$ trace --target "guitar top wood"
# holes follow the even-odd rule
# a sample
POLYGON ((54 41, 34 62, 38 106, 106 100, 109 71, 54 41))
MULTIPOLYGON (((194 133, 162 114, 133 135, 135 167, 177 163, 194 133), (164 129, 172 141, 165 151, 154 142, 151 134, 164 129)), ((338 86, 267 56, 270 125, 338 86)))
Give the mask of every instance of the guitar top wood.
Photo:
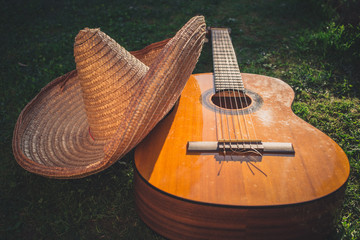
POLYGON ((139 215, 152 229, 171 239, 290 239, 325 239, 331 234, 344 192, 350 169, 348 160, 342 149, 325 134, 296 116, 291 109, 294 93, 290 86, 278 79, 254 74, 240 74, 236 57, 227 28, 213 28, 211 32, 213 51, 214 73, 192 75, 188 81, 178 103, 173 110, 138 146, 135 152, 135 173, 134 178, 135 200, 139 215))
POLYGON ((258 155, 248 154, 238 155, 227 152, 225 156, 221 153, 188 153, 187 148, 188 141, 217 141, 220 127, 219 117, 215 117, 217 107, 209 99, 213 93, 213 74, 198 74, 191 76, 177 105, 168 117, 164 119, 136 149, 135 158, 135 165, 140 176, 155 188, 177 198, 207 204, 235 206, 278 206, 308 202, 324 197, 336 191, 346 183, 349 175, 349 162, 343 150, 325 134, 296 116, 290 108, 295 94, 288 85, 279 79, 253 74, 241 74, 247 91, 256 93, 258 98, 250 104, 251 111, 245 111, 234 119, 233 112, 238 110, 226 110, 221 117, 223 122, 240 121, 240 127, 235 124, 227 124, 225 132, 230 132, 230 138, 237 138, 231 134, 242 131, 241 126, 247 125, 247 131, 256 133, 256 138, 264 142, 291 142, 295 151, 295 155, 258 155), (260 106, 255 106, 261 100, 260 106))

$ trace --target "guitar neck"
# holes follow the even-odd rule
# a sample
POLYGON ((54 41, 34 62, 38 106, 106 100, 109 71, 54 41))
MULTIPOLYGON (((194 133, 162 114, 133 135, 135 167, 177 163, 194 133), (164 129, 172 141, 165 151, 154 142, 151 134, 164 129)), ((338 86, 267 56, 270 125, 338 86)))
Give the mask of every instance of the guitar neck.
POLYGON ((227 28, 211 28, 212 49, 213 53, 214 80, 215 91, 218 92, 224 90, 235 90, 239 91, 244 92, 244 87, 236 56, 230 37, 229 32, 227 28))

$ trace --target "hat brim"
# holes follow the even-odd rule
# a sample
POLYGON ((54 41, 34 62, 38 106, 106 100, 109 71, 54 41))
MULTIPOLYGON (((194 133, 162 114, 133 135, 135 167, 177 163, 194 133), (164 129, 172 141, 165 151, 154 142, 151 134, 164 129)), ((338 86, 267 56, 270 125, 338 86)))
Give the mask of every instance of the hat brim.
POLYGON ((75 70, 54 80, 42 89, 40 93, 24 108, 19 117, 14 131, 13 144, 13 151, 17 161, 22 167, 31 172, 52 177, 71 177, 75 175, 80 175, 84 172, 92 171, 91 168, 96 169, 104 158, 103 150, 104 142, 98 141, 93 141, 87 131, 88 127, 86 114, 83 101, 81 95, 81 88, 75 70))

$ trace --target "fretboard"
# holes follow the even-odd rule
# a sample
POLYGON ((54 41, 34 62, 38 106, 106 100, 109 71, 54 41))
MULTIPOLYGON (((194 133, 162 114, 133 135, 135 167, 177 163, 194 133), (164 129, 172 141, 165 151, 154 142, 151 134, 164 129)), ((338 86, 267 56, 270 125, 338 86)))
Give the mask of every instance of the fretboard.
POLYGON ((235 90, 244 91, 244 87, 241 76, 235 52, 230 38, 228 29, 224 28, 212 28, 211 31, 212 46, 213 56, 214 78, 214 84, 216 92, 223 90, 235 90))

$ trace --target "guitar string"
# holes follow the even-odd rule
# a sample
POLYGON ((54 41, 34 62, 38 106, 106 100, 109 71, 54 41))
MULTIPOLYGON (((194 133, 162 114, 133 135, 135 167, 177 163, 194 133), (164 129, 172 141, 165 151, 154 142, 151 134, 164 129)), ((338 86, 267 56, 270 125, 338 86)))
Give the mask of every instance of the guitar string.
MULTIPOLYGON (((226 80, 229 80, 230 75, 229 72, 229 60, 227 51, 226 47, 226 43, 223 38, 223 33, 222 35, 220 30, 217 35, 217 38, 220 40, 218 45, 220 48, 221 53, 221 57, 219 60, 219 64, 221 71, 221 76, 220 80, 222 85, 221 90, 222 88, 222 94, 224 102, 225 108, 226 109, 228 109, 228 102, 226 98, 227 98, 227 89, 229 88, 227 83, 226 80)), ((226 118, 227 126, 228 139, 230 140, 229 146, 231 151, 233 151, 231 142, 232 138, 232 135, 230 129, 230 123, 231 121, 234 125, 233 116, 232 114, 229 122, 229 118, 228 114, 225 114, 226 118)), ((232 108, 232 104, 231 101, 229 102, 230 108, 232 108)), ((235 133, 235 139, 237 138, 235 133)))
MULTIPOLYGON (((223 33, 224 29, 219 29, 212 31, 215 42, 213 44, 213 49, 216 50, 215 54, 217 63, 218 64, 214 63, 216 70, 217 83, 219 84, 219 96, 220 106, 219 111, 223 112, 222 107, 227 108, 227 102, 225 98, 225 90, 226 86, 224 86, 226 79, 229 82, 228 78, 232 76, 229 71, 229 65, 231 58, 229 60, 228 51, 228 47, 226 43, 226 39, 223 33), (222 103, 222 97, 224 101, 224 106, 222 103), (221 94, 223 95, 221 98, 221 94)), ((230 141, 229 145, 231 151, 233 151, 231 141, 231 133, 230 133, 228 120, 227 113, 225 116, 227 121, 228 131, 228 138, 230 141)), ((233 129, 235 133, 235 139, 237 139, 236 129, 234 125, 234 118, 232 114, 233 129)), ((225 143, 223 143, 224 152, 225 154, 225 143)), ((221 121, 224 114, 220 114, 221 121)), ((231 99, 230 101, 231 108, 233 109, 231 99)), ((237 143, 237 149, 239 149, 239 145, 237 143)), ((227 139, 224 136, 223 139, 227 139)), ((230 82, 232 83, 232 78, 230 82)))
MULTIPOLYGON (((229 47, 228 40, 224 31, 228 31, 226 28, 225 30, 221 30, 220 34, 222 42, 222 48, 225 54, 225 62, 222 63, 227 65, 226 66, 226 73, 225 77, 224 82, 228 91, 229 96, 227 96, 229 100, 230 105, 230 109, 234 109, 233 103, 231 97, 232 92, 234 99, 235 97, 234 89, 236 88, 234 82, 235 81, 234 76, 234 71, 233 67, 234 65, 233 58, 231 55, 231 50, 229 47)), ((236 144, 236 149, 238 150, 240 147, 238 142, 237 139, 239 139, 236 129, 236 123, 234 114, 231 114, 231 118, 234 136, 234 137, 236 144)), ((231 151, 236 152, 233 148, 230 140, 229 146, 231 151)), ((237 104, 235 100, 234 106, 235 104, 235 109, 237 108, 237 104)))
MULTIPOLYGON (((234 109, 233 103, 231 97, 231 91, 233 94, 234 86, 234 76, 232 66, 233 68, 233 60, 231 56, 231 52, 229 49, 226 37, 223 33, 224 29, 220 29, 217 34, 220 41, 220 49, 221 53, 220 64, 222 71, 222 76, 221 80, 222 88, 222 92, 225 105, 225 109, 234 109)), ((225 114, 227 121, 228 131, 228 135, 229 143, 228 143, 230 151, 235 152, 239 149, 239 145, 237 139, 238 139, 234 114, 225 114), (232 141, 234 137, 236 144, 236 148, 234 151, 232 141), (231 127, 229 122, 231 122, 232 127, 233 131, 229 131, 231 127)))
MULTIPOLYGON (((220 76, 219 81, 220 79, 220 99, 222 99, 223 103, 224 104, 220 104, 221 108, 223 107, 226 109, 228 108, 226 99, 225 95, 225 91, 226 87, 224 84, 224 78, 226 78, 226 65, 224 65, 220 63, 218 66, 220 76)), ((218 61, 224 58, 224 54, 223 47, 224 42, 221 38, 221 34, 219 34, 219 31, 216 31, 216 38, 218 41, 217 47, 217 51, 218 61)), ((229 118, 224 109, 222 109, 222 113, 221 116, 224 116, 226 123, 226 127, 228 138, 224 137, 223 139, 229 139, 231 143, 231 135, 229 122, 229 118)), ((224 149, 226 149, 226 141, 223 142, 224 149)), ((231 151, 231 144, 229 144, 231 151)), ((223 134, 226 135, 226 133, 223 134)))
MULTIPOLYGON (((247 138, 246 136, 241 139, 245 140, 243 142, 243 150, 246 151, 246 137, 249 141, 251 138, 251 137, 248 130, 246 117, 245 114, 242 114, 242 119, 244 123, 243 125, 244 127, 245 135, 247 135, 247 138)), ((227 37, 229 41, 229 44, 231 48, 234 59, 236 61, 237 73, 239 76, 239 82, 240 84, 242 80, 241 78, 241 74, 239 69, 235 51, 234 50, 234 49, 231 42, 230 36, 231 35, 227 34, 227 37)), ((239 87, 236 89, 238 96, 240 104, 241 110, 244 110, 244 105, 242 100, 240 99, 244 96, 244 92, 243 89, 240 88, 244 86, 239 87)), ((235 110, 237 111, 237 115, 239 118, 240 120, 239 111, 240 110, 235 110)), ((241 130, 242 127, 243 126, 239 126, 241 130)))
MULTIPOLYGON (((224 38, 225 38, 228 45, 227 48, 232 57, 233 61, 233 66, 237 77, 240 77, 240 81, 236 83, 241 83, 241 77, 240 72, 238 68, 238 65, 235 52, 234 51, 228 31, 226 31, 228 30, 224 31, 224 38)), ((239 114, 238 105, 235 111, 238 113, 236 114, 238 121, 239 125, 239 129, 241 133, 241 139, 246 140, 246 135, 245 137, 243 136, 247 134, 247 139, 250 139, 250 136, 248 130, 247 132, 246 120, 244 115, 243 114, 243 119, 245 127, 245 134, 242 133, 242 127, 240 122, 241 122, 239 114)), ((233 88, 233 92, 236 104, 237 104, 235 91, 236 91, 240 100, 241 109, 245 108, 244 107, 241 100, 241 95, 239 86, 235 86, 233 81, 232 80, 233 88)), ((245 141, 242 141, 242 145, 244 150, 245 150, 245 141)), ((238 149, 239 151, 239 147, 238 145, 238 149)))
MULTIPOLYGON (((226 41, 228 44, 228 48, 233 55, 233 58, 236 64, 236 65, 240 79, 240 82, 238 83, 241 83, 241 75, 237 61, 236 54, 234 49, 232 45, 231 39, 228 31, 224 31, 225 36, 228 41, 226 41)), ((250 123, 252 126, 253 131, 255 139, 257 139, 256 131, 255 130, 255 126, 252 117, 252 113, 253 113, 251 108, 248 109, 249 113, 249 117, 250 123)), ((248 107, 249 104, 246 96, 246 92, 244 89, 240 94, 240 90, 238 87, 237 89, 239 96, 242 94, 245 101, 245 107, 248 107)), ((249 139, 250 141, 251 140, 249 131, 248 128, 247 122, 245 116, 245 114, 243 114, 244 120, 244 125, 246 129, 247 134, 249 139)), ((256 143, 256 148, 252 147, 251 141, 249 143, 251 149, 256 153, 262 155, 257 149, 259 146, 257 141, 256 143)), ((244 107, 240 96, 240 100, 241 108, 244 109, 244 107)))
MULTIPOLYGON (((246 96, 246 91, 245 89, 240 93, 240 92, 238 89, 238 94, 243 94, 243 98, 245 101, 245 107, 248 107, 248 111, 249 111, 247 115, 250 115, 248 116, 250 123, 250 124, 252 127, 253 132, 255 140, 257 140, 257 136, 256 132, 255 127, 252 116, 253 111, 252 110, 249 106, 249 103, 246 96)), ((231 44, 231 48, 233 52, 236 62, 237 65, 236 65, 238 68, 238 65, 235 51, 232 45, 231 40, 229 34, 227 36, 229 39, 229 44, 231 44)), ((256 148, 253 147, 250 141, 249 146, 250 144, 250 149, 254 150, 255 152, 256 153, 261 155, 261 153, 257 150, 255 150, 259 148, 259 145, 257 141, 256 142, 256 148)), ((245 117, 244 119, 246 131, 250 140, 251 140, 249 132, 247 122, 245 117)), ((240 98, 241 108, 244 109, 243 103, 240 98)), ((241 74, 239 69, 239 71, 240 77, 241 79, 241 74)), ((247 114, 243 114, 244 117, 247 114)))
MULTIPOLYGON (((249 106, 249 103, 246 96, 246 92, 245 88, 242 92, 238 91, 239 94, 242 94, 243 98, 245 101, 245 107, 248 107, 248 114, 243 114, 244 118, 244 126, 245 126, 248 137, 248 140, 252 140, 251 139, 251 135, 249 131, 249 127, 247 123, 248 122, 245 117, 245 115, 248 115, 249 120, 251 127, 253 131, 252 131, 254 135, 255 140, 257 140, 257 134, 256 136, 255 126, 252 117, 252 110, 249 106)), ((233 52, 236 62, 237 60, 235 50, 232 45, 231 41, 230 36, 228 33, 227 36, 229 40, 229 46, 231 43, 231 48, 233 52)), ((257 141, 256 142, 256 148, 253 148, 251 141, 250 141, 249 146, 250 144, 250 149, 255 150, 256 153, 260 153, 255 149, 259 147, 259 145, 257 141)), ((241 108, 244 109, 243 103, 240 98, 241 108)), ((240 78, 241 76, 240 70, 239 69, 240 78)), ((238 63, 236 63, 237 65, 238 68, 238 63)))
MULTIPOLYGON (((223 37, 226 44, 226 48, 230 58, 230 67, 231 71, 229 75, 231 76, 231 81, 233 98, 235 101, 235 111, 238 113, 239 109, 238 102, 237 103, 236 91, 239 97, 240 96, 239 91, 239 86, 238 86, 240 82, 237 81, 239 77, 241 78, 237 63, 236 56, 233 50, 229 33, 227 29, 226 28, 223 32, 223 37)), ((241 126, 239 114, 237 114, 236 113, 236 117, 238 124, 239 129, 240 139, 244 139, 241 126)), ((239 151, 241 151, 239 143, 239 141, 236 141, 237 149, 239 151)), ((243 149, 245 149, 245 145, 244 140, 242 144, 243 149)), ((236 128, 234 127, 235 135, 236 133, 236 128)), ((236 135, 236 139, 238 140, 239 139, 236 135)))
MULTIPOLYGON (((214 74, 213 79, 214 77, 214 82, 215 90, 216 90, 217 85, 215 81, 219 76, 217 75, 219 74, 218 67, 216 64, 217 59, 218 57, 216 49, 217 42, 216 35, 214 31, 211 31, 212 37, 212 42, 213 60, 214 74)), ((216 123, 215 121, 216 127, 217 130, 218 128, 217 114, 219 114, 221 131, 221 138, 224 139, 224 132, 222 115, 221 108, 218 109, 218 111, 215 107, 215 117, 216 123)), ((223 151, 224 155, 226 154, 225 143, 222 144, 223 148, 223 151)), ((219 135, 217 135, 217 142, 219 142, 219 135)), ((221 99, 219 96, 220 105, 222 104, 221 99)), ((215 92, 215 94, 217 94, 216 91, 215 92)))

